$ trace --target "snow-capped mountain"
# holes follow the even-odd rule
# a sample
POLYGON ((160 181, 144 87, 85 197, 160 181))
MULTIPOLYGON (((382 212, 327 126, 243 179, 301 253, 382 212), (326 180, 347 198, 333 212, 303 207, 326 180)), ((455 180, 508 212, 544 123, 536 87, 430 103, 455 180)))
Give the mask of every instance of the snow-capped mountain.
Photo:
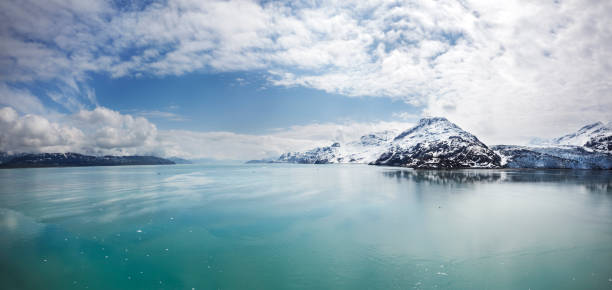
POLYGON ((490 147, 502 157, 502 166, 510 168, 553 168, 576 169, 612 169, 612 123, 605 124, 601 122, 597 122, 584 126, 575 132, 556 138, 547 140, 541 139, 531 143, 532 146, 498 145, 490 147))
POLYGON ((359 140, 347 143, 345 147, 342 153, 343 153, 342 160, 346 163, 369 163, 374 161, 383 153, 390 143, 399 132, 394 130, 385 130, 387 131, 377 132, 361 136, 359 140))
POLYGON ((322 147, 318 147, 308 151, 302 152, 290 152, 282 154, 278 159, 277 162, 286 163, 316 164, 339 163, 340 148, 341 144, 336 142, 330 146, 322 147))
POLYGON ((361 136, 359 140, 354 141, 344 144, 336 142, 329 146, 323 147, 319 147, 303 152, 291 152, 283 154, 274 162, 291 163, 314 164, 341 163, 368 163, 377 159, 397 134, 399 132, 392 130, 381 131, 361 136))
POLYGON ((414 168, 500 168, 501 158, 473 135, 465 131, 445 118, 436 117, 421 119, 416 126, 401 133, 391 142, 387 150, 371 164, 409 167, 414 168))
POLYGON ((601 122, 597 122, 585 126, 573 133, 565 135, 561 137, 552 139, 549 144, 558 145, 566 145, 583 146, 599 152, 612 153, 612 122, 605 124, 601 122))

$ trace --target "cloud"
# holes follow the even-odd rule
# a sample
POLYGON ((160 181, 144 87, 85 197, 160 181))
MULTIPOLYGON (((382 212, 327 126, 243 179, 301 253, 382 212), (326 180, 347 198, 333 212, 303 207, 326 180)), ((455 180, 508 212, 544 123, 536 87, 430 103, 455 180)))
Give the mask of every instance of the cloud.
POLYGON ((112 110, 103 107, 99 107, 90 111, 86 110, 82 110, 71 117, 82 126, 88 128, 94 143, 92 147, 97 149, 110 150, 114 149, 119 150, 128 150, 132 148, 144 147, 145 148, 154 146, 156 141, 157 134, 157 130, 156 126, 143 117, 134 117, 130 115, 124 115, 112 110))
POLYGON ((100 107, 90 111, 82 110, 75 114, 61 116, 54 121, 43 116, 32 114, 19 115, 17 111, 10 107, 2 107, 0 111, 0 151, 17 152, 75 152, 100 155, 108 154, 123 155, 148 153, 157 150, 157 127, 144 118, 121 114, 109 109, 100 107))
POLYGON ((84 141, 84 135, 82 131, 76 128, 51 122, 42 116, 28 114, 20 117, 15 110, 9 107, 0 108, 0 148, 2 151, 15 152, 62 152, 69 151, 73 148, 78 147, 80 143, 84 141))
POLYGON ((420 118, 420 115, 406 112, 396 112, 392 114, 392 117, 397 118, 404 120, 413 120, 413 121, 420 118))
MULTIPOLYGON (((135 115, 153 119, 164 119, 172 121, 185 121, 188 119, 176 113, 165 111, 153 110, 147 111, 149 110, 137 110, 133 112, 135 115)), ((171 106, 167 109, 169 109, 173 110, 179 108, 176 106, 171 106)))
POLYGON ((60 86, 75 89, 73 94, 50 94, 52 98, 72 111, 83 109, 82 103, 88 104, 87 90, 83 89, 91 73, 107 74, 116 77, 181 75, 197 71, 213 72, 258 70, 267 71, 269 84, 279 86, 302 86, 354 97, 368 96, 400 99, 425 108, 422 114, 446 116, 490 143, 509 143, 525 141, 534 136, 548 137, 562 134, 591 121, 608 118, 612 107, 611 91, 612 55, 612 2, 576 0, 541 2, 514 0, 497 3, 476 0, 454 1, 317 1, 280 2, 171 0, 138 7, 117 7, 102 1, 9 1, 0 2, 0 81, 7 83, 24 83, 43 80, 65 84, 60 86))
POLYGON ((31 94, 28 90, 22 89, 15 89, 8 86, 6 84, 0 83, 0 105, 9 106, 17 110, 22 113, 46 114, 47 112, 44 106, 37 97, 31 94))

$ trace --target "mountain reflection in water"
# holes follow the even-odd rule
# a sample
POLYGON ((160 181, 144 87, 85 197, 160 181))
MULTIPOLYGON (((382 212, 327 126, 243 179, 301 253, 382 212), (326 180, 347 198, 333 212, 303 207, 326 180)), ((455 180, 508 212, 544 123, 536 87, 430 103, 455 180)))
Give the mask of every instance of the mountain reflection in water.
POLYGON ((499 170, 477 169, 455 170, 426 170, 404 169, 390 169, 382 172, 383 175, 389 178, 397 179, 398 182, 407 181, 418 183, 424 183, 444 185, 481 183, 493 183, 491 182, 506 183, 514 182, 537 183, 541 182, 550 183, 556 183, 577 185, 581 185, 590 191, 612 193, 612 171, 608 170, 529 170, 503 169, 499 170))

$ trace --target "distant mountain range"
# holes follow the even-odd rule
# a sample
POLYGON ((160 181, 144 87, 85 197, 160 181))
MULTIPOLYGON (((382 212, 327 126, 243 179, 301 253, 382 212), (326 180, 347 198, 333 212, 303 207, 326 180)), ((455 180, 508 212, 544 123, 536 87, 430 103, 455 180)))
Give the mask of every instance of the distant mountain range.
POLYGON ((175 164, 175 162, 170 160, 153 156, 92 156, 73 153, 50 153, 28 154, 19 154, 13 155, 2 152, 0 154, 0 168, 24 168, 47 167, 62 167, 85 166, 108 166, 131 165, 162 165, 175 164))
POLYGON ((573 133, 549 140, 541 140, 539 144, 531 146, 501 145, 486 146, 477 137, 444 118, 423 118, 413 127, 400 133, 393 131, 376 132, 362 136, 359 140, 343 144, 336 142, 329 146, 316 148, 303 152, 291 152, 282 154, 278 159, 254 160, 249 163, 291 163, 314 164, 339 163, 358 163, 416 168, 444 169, 463 168, 547 168, 580 169, 612 169, 612 125, 599 122, 588 125, 573 133))

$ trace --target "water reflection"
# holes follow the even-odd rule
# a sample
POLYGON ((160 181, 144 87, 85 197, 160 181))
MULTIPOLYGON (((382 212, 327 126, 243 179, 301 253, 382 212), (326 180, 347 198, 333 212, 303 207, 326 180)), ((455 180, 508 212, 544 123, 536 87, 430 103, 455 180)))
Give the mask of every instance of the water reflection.
POLYGON ((418 183, 424 182, 436 184, 470 183, 483 182, 494 182, 502 180, 504 177, 504 172, 472 171, 461 171, 439 170, 423 170, 404 169, 400 170, 391 170, 382 172, 384 176, 397 179, 398 181, 407 180, 418 183))
POLYGON ((459 184, 516 182, 523 183, 556 183, 577 185, 581 185, 590 192, 597 192, 612 193, 612 171, 608 170, 498 170, 425 170, 403 169, 394 169, 381 172, 384 176, 400 181, 446 185, 459 184))

